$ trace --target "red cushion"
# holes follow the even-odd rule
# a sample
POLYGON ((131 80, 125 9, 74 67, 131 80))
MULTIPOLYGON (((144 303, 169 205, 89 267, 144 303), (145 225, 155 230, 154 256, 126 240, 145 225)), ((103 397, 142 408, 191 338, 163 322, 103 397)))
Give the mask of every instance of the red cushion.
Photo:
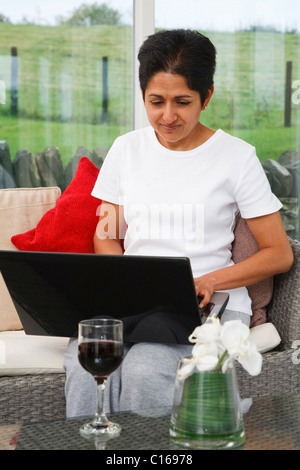
POLYGON ((49 210, 38 223, 37 227, 25 233, 16 235, 11 238, 12 243, 20 250, 25 251, 71 252, 78 253, 94 253, 93 238, 99 217, 96 213, 97 209, 102 202, 90 195, 100 170, 86 157, 82 157, 79 162, 77 170, 73 179, 69 185, 58 199, 55 208, 49 210))

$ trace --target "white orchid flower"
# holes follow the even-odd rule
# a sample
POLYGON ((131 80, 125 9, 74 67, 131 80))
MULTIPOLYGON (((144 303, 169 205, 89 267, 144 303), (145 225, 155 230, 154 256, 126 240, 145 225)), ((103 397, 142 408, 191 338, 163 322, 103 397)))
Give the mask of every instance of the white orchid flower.
POLYGON ((239 320, 228 321, 221 325, 219 319, 209 319, 202 325, 196 328, 189 337, 189 341, 194 343, 191 358, 186 358, 185 363, 179 372, 179 378, 184 379, 193 373, 195 368, 200 371, 217 370, 225 371, 232 364, 234 360, 238 361, 250 375, 259 375, 262 365, 262 357, 255 345, 250 339, 250 331, 248 327, 239 320))
POLYGON ((250 333, 249 328, 240 320, 230 320, 232 321, 225 322, 223 326, 220 334, 220 338, 226 349, 227 349, 230 355, 234 351, 239 349, 241 343, 245 342, 249 339, 250 333))
POLYGON ((209 371, 214 370, 217 365, 219 360, 218 357, 219 356, 207 354, 201 357, 195 356, 190 358, 186 358, 184 365, 180 369, 177 374, 178 380, 184 380, 188 377, 193 374, 195 367, 199 371, 209 371))
POLYGON ((250 375, 257 375, 260 373, 262 364, 262 357, 254 344, 250 339, 250 332, 248 327, 239 320, 235 320, 224 323, 220 336, 220 338, 225 348, 228 352, 229 357, 224 362, 222 370, 225 371, 231 361, 235 359, 241 364, 250 375))
POLYGON ((202 325, 198 327, 196 327, 192 334, 189 337, 189 341, 193 343, 210 343, 210 342, 219 340, 220 333, 221 329, 222 328, 218 319, 213 319, 210 321, 208 321, 202 325))
POLYGON ((220 341, 214 341, 210 343, 201 344, 197 343, 193 346, 192 353, 193 357, 203 357, 208 355, 210 356, 214 356, 218 357, 220 353, 220 345, 221 347, 220 341))
POLYGON ((192 374, 195 368, 195 361, 192 357, 191 359, 186 359, 185 364, 178 370, 177 375, 178 379, 180 380, 184 380, 192 374))
POLYGON ((262 355, 258 352, 255 344, 251 342, 250 343, 249 347, 246 353, 241 352, 237 359, 237 360, 250 375, 254 376, 258 375, 261 371, 262 365, 262 355))

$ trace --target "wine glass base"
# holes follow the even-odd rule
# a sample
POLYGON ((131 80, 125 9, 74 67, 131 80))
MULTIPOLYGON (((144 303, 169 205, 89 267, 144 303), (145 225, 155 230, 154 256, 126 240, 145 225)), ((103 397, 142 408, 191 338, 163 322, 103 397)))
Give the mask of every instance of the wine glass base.
POLYGON ((106 435, 112 437, 116 436, 120 433, 122 429, 120 425, 109 421, 105 424, 96 424, 92 422, 88 423, 85 424, 80 427, 80 434, 85 437, 94 437, 106 435))

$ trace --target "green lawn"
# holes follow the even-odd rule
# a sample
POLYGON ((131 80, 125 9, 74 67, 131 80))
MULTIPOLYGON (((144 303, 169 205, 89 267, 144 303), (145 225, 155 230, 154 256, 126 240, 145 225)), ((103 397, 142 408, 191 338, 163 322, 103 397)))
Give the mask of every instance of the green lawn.
MULTIPOLYGON (((12 159, 18 149, 25 148, 34 154, 51 145, 58 146, 64 163, 68 161, 80 145, 91 151, 96 147, 102 146, 109 147, 117 136, 131 129, 133 104, 132 85, 132 28, 128 26, 104 26, 86 27, 17 25, 0 23, 0 79, 5 81, 8 90, 6 105, 0 105, 0 140, 6 140, 10 147, 12 159), (18 83, 18 100, 19 112, 17 117, 12 117, 10 110, 10 50, 12 46, 17 47, 19 60, 18 83), (108 57, 108 83, 109 99, 107 124, 102 124, 102 57, 108 57)), ((215 94, 201 121, 215 129, 219 127, 255 145, 260 159, 272 158, 277 159, 284 150, 299 149, 299 105, 292 104, 292 127, 284 128, 284 113, 285 69, 287 60, 293 62, 292 80, 298 80, 300 76, 300 36, 295 34, 285 34, 273 32, 238 32, 234 33, 206 32, 217 48, 217 66, 215 78, 215 94)))
MULTIPOLYGON (((84 146, 91 152, 97 147, 110 147, 117 136, 130 130, 130 128, 116 126, 74 123, 46 122, 39 120, 8 118, 2 119, 1 132, 9 144, 12 160, 17 150, 25 148, 34 155, 51 145, 59 146, 60 154, 65 165, 75 153, 77 147, 82 141, 84 146), (87 140, 88 135, 88 145, 84 144, 87 140), (76 135, 76 141, 74 141, 74 135, 76 135)), ((299 130, 296 126, 288 128, 270 128, 248 129, 237 130, 222 128, 227 132, 240 138, 248 142, 256 147, 257 153, 261 161, 269 158, 277 160, 282 153, 287 150, 293 149, 299 140, 299 130)))
POLYGON ((256 147, 257 154, 260 160, 271 159, 277 160, 284 151, 289 150, 294 150, 299 147, 299 130, 296 126, 288 128, 262 128, 256 129, 234 130, 228 130, 228 132, 242 139, 256 147))
POLYGON ((91 152, 97 147, 110 147, 115 139, 119 135, 128 131, 128 128, 121 128, 118 126, 75 123, 70 122, 66 123, 26 119, 10 118, 2 119, 1 130, 2 137, 5 134, 5 139, 9 144, 12 160, 19 149, 26 149, 34 155, 42 151, 49 146, 53 145, 58 146, 62 159, 64 166, 75 153, 78 146, 81 145, 91 152))

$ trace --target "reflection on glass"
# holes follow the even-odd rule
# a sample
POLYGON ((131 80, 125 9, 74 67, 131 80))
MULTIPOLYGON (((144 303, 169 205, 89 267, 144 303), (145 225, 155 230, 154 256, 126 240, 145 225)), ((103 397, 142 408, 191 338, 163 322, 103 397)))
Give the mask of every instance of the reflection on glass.
MULTIPOLYGON (((86 8, 76 2, 60 3, 57 9, 51 3, 51 13, 44 2, 37 2, 38 6, 31 10, 29 5, 19 0, 13 0, 10 5, 2 5, 0 9, 0 30, 1 34, 0 55, 0 82, 5 84, 6 99, 1 99, 0 111, 1 141, 7 142, 10 158, 13 162, 19 149, 26 149, 31 156, 25 158, 35 160, 36 153, 41 153, 48 147, 58 148, 59 156, 64 167, 77 152, 81 153, 93 159, 93 153, 104 158, 111 144, 117 136, 132 129, 133 117, 132 94, 132 42, 132 21, 133 11, 132 0, 111 0, 104 11, 103 6, 92 1, 82 2, 86 8), (69 21, 80 16, 82 22, 69 21)), ((32 186, 47 185, 42 181, 33 181, 32 186)), ((15 185, 19 185, 14 176, 15 185)))
POLYGON ((299 238, 300 233, 298 195, 299 191, 300 86, 300 3, 294 0, 262 2, 255 0, 228 1, 214 0, 191 0, 184 2, 169 0, 156 0, 156 28, 175 28, 179 27, 197 29, 211 39, 217 49, 217 65, 215 77, 215 94, 206 111, 201 116, 202 122, 215 129, 220 128, 254 145, 266 172, 274 192, 283 203, 282 215, 287 233, 293 238, 299 238))

